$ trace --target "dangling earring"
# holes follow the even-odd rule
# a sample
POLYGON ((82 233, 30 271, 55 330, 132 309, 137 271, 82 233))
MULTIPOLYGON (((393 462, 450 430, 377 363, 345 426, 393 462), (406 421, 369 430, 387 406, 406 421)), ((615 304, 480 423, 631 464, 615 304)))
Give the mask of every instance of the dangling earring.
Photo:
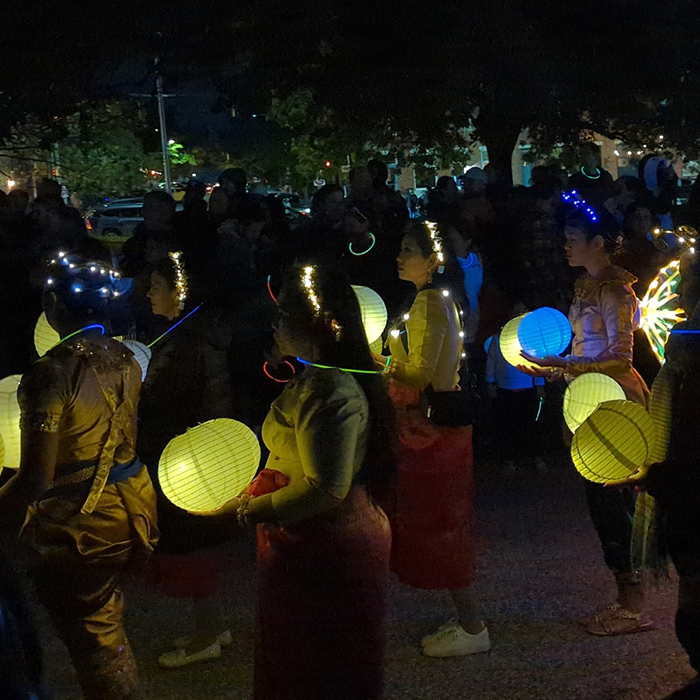
POLYGON ((342 332, 342 326, 333 318, 330 325, 332 330, 335 334, 335 342, 339 342, 342 332))
POLYGON ((428 284, 431 284, 433 280, 433 271, 429 272, 428 280, 428 284))

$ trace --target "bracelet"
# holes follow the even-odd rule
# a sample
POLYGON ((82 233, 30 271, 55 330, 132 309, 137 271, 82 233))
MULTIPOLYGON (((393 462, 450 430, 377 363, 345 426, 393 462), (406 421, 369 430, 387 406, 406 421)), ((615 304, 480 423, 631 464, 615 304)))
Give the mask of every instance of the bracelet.
POLYGON ((243 494, 239 499, 239 503, 236 514, 238 523, 243 526, 247 526, 251 525, 250 516, 249 503, 251 499, 251 496, 247 494, 243 494))

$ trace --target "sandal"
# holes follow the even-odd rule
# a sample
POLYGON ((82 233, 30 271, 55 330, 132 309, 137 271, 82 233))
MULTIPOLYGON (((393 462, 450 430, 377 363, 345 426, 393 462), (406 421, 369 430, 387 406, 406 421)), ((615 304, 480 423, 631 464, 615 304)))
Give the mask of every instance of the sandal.
POLYGON ((619 603, 615 603, 607 610, 595 616, 585 624, 586 631, 590 634, 598 636, 616 636, 653 630, 655 626, 651 620, 644 617, 642 613, 634 613, 622 607, 619 603))

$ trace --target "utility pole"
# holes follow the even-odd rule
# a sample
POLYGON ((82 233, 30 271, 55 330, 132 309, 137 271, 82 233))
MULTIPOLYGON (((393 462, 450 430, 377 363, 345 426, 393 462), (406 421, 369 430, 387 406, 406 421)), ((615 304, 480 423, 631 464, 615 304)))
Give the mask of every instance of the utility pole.
POLYGON ((163 85, 162 76, 158 68, 160 59, 157 55, 155 59, 156 73, 156 85, 158 106, 160 127, 161 144, 163 157, 163 170, 165 185, 165 190, 168 194, 172 194, 172 189, 170 169, 168 138, 167 136, 165 115, 163 85))

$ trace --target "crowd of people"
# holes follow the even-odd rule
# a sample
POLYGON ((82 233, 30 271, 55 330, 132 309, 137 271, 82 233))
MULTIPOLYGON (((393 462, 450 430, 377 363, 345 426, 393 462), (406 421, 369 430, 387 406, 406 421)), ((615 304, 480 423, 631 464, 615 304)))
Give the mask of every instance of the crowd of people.
MULTIPOLYGON (((258 700, 381 699, 389 573, 416 589, 449 591, 457 615, 421 640, 423 655, 440 658, 487 652, 491 643, 475 591, 474 453, 514 468, 547 469, 542 429, 562 434, 556 410, 540 423, 541 404, 557 407, 567 382, 587 372, 600 372, 617 380, 628 399, 649 409, 664 431, 663 449, 626 482, 607 486, 585 482, 590 517, 619 594, 581 623, 593 635, 612 636, 654 629, 645 611, 644 565, 633 556, 639 531, 650 532, 650 517, 667 520, 667 546, 681 577, 676 631, 695 669, 700 671, 700 555, 696 520, 697 384, 700 265, 684 254, 682 302, 689 318, 668 344, 669 361, 661 369, 640 330, 639 298, 659 267, 679 255, 675 237, 663 234, 672 225, 673 169, 664 158, 649 155, 640 164, 640 178, 613 179, 600 166, 595 145, 583 144, 580 171, 569 177, 557 167, 534 168, 531 187, 508 189, 479 167, 438 179, 417 219, 415 202, 387 186, 388 167, 376 159, 350 170, 348 189, 330 183, 314 193, 310 216, 290 224, 280 199, 250 193, 242 169, 225 170, 206 201, 207 188, 195 180, 188 185, 180 212, 169 194, 155 190, 143 196, 142 221, 121 249, 90 237, 79 214, 62 200, 57 182, 42 182, 33 201, 19 189, 0 199, 1 376, 19 374, 22 446, 19 470, 4 469, 0 483, 0 548, 18 553, 73 661, 85 697, 94 700, 135 698, 138 688, 137 666, 123 627, 123 578, 140 569, 163 594, 195 603, 181 638, 157 660, 164 670, 216 659, 232 638, 219 606, 227 544, 256 528, 258 565, 254 698, 258 700), (159 482, 158 460, 171 439, 213 418, 236 418, 258 433, 266 456, 250 486, 212 513, 187 512, 168 501, 159 482), (568 313, 574 334, 567 356, 524 357, 522 367, 507 364, 499 351, 498 333, 508 318, 544 305, 568 313), (372 288, 383 298, 390 318, 380 343, 368 345, 354 284, 372 288), (61 340, 38 360, 33 343, 34 325, 42 310, 61 340), (114 338, 140 340, 153 353, 145 376, 131 349, 114 338)), ((43 697, 40 655, 24 599, 5 557, 0 560, 0 689, 7 698, 43 697)))

